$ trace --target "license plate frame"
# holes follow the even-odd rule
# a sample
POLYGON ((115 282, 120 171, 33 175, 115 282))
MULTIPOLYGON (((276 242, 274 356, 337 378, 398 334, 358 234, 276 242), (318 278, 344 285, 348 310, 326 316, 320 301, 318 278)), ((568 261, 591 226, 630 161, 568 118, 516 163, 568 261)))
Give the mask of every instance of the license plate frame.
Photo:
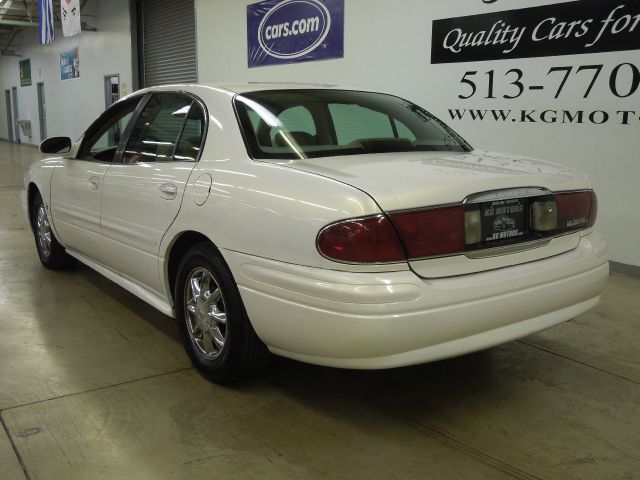
POLYGON ((481 244, 486 245, 518 243, 525 240, 528 234, 528 207, 529 203, 528 198, 510 198, 480 203, 482 241, 481 239, 481 244))

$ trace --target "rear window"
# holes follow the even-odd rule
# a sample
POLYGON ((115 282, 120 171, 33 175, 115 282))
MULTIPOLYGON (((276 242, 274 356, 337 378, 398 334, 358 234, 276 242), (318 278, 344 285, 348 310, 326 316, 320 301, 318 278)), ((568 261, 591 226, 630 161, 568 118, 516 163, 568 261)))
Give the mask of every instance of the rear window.
POLYGON ((249 153, 255 159, 299 159, 329 156, 411 151, 468 151, 472 148, 456 133, 425 110, 410 102, 390 95, 366 92, 335 90, 306 90, 302 89, 254 92, 236 96, 235 105, 249 153))

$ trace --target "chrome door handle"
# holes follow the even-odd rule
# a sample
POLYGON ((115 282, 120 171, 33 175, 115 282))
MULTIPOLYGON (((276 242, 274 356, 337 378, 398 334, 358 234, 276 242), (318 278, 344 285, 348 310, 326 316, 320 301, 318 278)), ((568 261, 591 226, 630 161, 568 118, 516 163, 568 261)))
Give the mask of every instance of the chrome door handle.
POLYGON ((167 200, 171 200, 176 198, 178 190, 177 185, 169 183, 165 183, 159 187, 160 197, 167 200))
POLYGON ((100 177, 97 176, 93 176, 89 178, 89 182, 90 188, 94 190, 98 190, 100 188, 100 184, 101 182, 100 177))

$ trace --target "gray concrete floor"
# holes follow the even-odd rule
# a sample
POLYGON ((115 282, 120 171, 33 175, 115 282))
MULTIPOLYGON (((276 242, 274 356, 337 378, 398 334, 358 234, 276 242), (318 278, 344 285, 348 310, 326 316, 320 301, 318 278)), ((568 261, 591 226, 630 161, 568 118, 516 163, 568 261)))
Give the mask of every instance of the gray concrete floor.
POLYGON ((378 372, 341 371, 276 359, 263 377, 230 387, 219 387, 197 375, 183 352, 174 322, 83 265, 63 274, 48 271, 40 266, 30 232, 26 227, 18 199, 24 169, 39 155, 35 149, 0 142, 0 417, 0 479, 308 478, 381 479, 640 479, 640 280, 613 275, 601 306, 594 311, 548 331, 485 352, 423 366, 378 372))

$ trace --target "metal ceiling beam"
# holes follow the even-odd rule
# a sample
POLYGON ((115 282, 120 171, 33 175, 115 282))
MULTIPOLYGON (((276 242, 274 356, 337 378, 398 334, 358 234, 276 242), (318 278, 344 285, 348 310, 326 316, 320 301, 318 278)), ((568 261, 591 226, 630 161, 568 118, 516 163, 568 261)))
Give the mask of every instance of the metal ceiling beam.
POLYGON ((17 35, 21 30, 20 28, 14 28, 13 27, 12 32, 7 43, 5 47, 5 49, 8 49, 11 45, 11 44, 17 35))
POLYGON ((38 27, 38 23, 30 22, 26 21, 8 20, 0 19, 0 26, 5 25, 9 26, 24 27, 38 27))
POLYGON ((29 8, 27 2, 27 0, 23 0, 23 4, 25 9, 27 13, 28 21, 31 22, 33 21, 30 9, 29 8))
MULTIPOLYGON (((9 20, 0 20, 0 26, 9 26, 27 28, 39 28, 39 23, 35 22, 21 21, 9 20)), ((83 21, 81 25, 83 31, 88 31, 97 32, 98 30, 94 27, 90 25, 83 21)), ((56 20, 55 24, 56 28, 60 28, 60 22, 56 20)))
POLYGON ((12 6, 13 2, 13 0, 7 0, 4 6, 0 6, 0 20, 12 6))
MULTIPOLYGON (((32 16, 29 6, 37 6, 37 3, 30 0, 22 0, 22 6, 18 8, 19 3, 15 0, 6 0, 4 4, 0 4, 0 30, 4 27, 11 27, 11 33, 8 41, 4 45, 0 45, 0 55, 15 55, 15 51, 9 49, 16 35, 24 28, 39 28, 39 19, 32 16), (26 15, 17 15, 13 13, 8 14, 8 10, 19 10, 26 12, 26 15), (23 19, 15 19, 9 20, 4 17, 9 15, 14 18, 18 18, 22 17, 23 19)), ((82 21, 81 26, 82 31, 88 31, 97 32, 96 28, 86 23, 86 21, 82 21)), ((61 25, 58 13, 58 9, 54 7, 55 25, 56 28, 61 28, 61 25)), ((89 0, 81 0, 81 12, 87 1, 89 0)), ((88 16, 93 18, 93 15, 88 16)))
POLYGON ((16 36, 21 30, 20 28, 16 28, 14 27, 11 31, 11 33, 6 44, 0 51, 0 55, 5 56, 22 56, 17 54, 15 50, 10 50, 11 43, 12 43, 16 36))

